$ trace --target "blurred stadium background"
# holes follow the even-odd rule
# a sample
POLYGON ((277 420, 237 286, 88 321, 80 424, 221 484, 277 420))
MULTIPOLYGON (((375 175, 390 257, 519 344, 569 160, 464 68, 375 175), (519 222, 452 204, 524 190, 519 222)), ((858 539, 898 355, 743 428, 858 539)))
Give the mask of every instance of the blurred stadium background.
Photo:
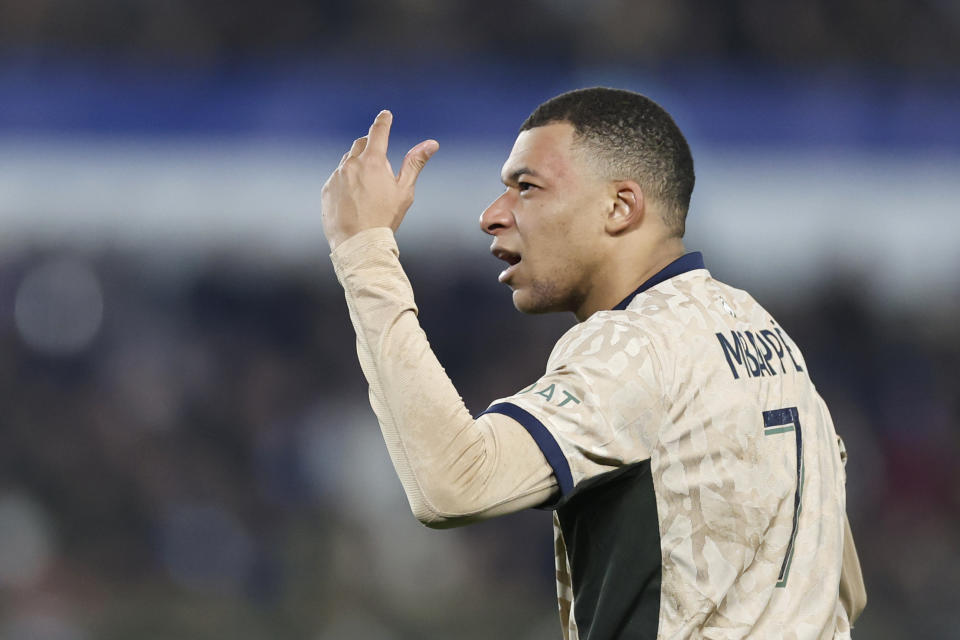
POLYGON ((640 90, 667 106, 690 139, 699 173, 687 238, 719 278, 753 291, 800 343, 849 449, 849 508, 871 599, 855 638, 960 638, 960 506, 958 369, 960 358, 960 4, 956 0, 808 1, 609 0, 446 2, 439 0, 267 1, 0 0, 0 639, 9 640, 280 638, 300 639, 557 638, 549 513, 531 512, 457 531, 426 531, 410 516, 367 402, 344 303, 329 264, 319 221, 319 189, 340 155, 382 107, 395 111, 394 158, 423 137, 436 137, 442 148, 423 173, 416 202, 399 237, 429 336, 472 411, 538 377, 554 340, 573 322, 573 317, 524 317, 514 312, 476 218, 500 190, 498 172, 520 122, 539 102, 565 89, 603 84, 640 90))

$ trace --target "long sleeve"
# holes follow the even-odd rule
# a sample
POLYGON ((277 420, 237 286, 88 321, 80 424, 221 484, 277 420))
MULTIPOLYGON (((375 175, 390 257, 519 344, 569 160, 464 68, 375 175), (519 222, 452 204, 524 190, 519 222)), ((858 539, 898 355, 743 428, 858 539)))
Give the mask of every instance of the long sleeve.
POLYGON ((370 402, 376 414, 393 463, 416 518, 431 527, 455 526, 543 504, 558 491, 553 472, 534 440, 517 422, 503 415, 486 414, 474 421, 432 350, 419 324, 412 289, 399 261, 399 253, 391 229, 379 228, 361 232, 339 245, 331 255, 337 277, 343 286, 351 320, 356 332, 359 361, 369 385, 370 402))
POLYGON ((866 606, 867 596, 858 556, 850 527, 849 519, 845 517, 843 555, 841 577, 839 592, 840 600, 847 613, 851 625, 855 622, 866 606))
MULTIPOLYGON (((839 590, 839 600, 847 614, 848 619, 851 625, 859 618, 867 603, 867 595, 858 555, 853 538, 848 515, 844 512, 844 536, 842 552, 842 560, 839 590)), ((838 435, 836 440, 841 463, 845 470, 848 458, 848 454, 844 440, 838 435)))

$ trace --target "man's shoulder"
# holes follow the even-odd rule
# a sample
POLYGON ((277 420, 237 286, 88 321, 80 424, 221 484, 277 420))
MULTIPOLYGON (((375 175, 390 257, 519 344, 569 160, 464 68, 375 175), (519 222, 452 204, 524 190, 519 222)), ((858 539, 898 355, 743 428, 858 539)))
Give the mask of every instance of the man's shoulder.
POLYGON ((550 368, 581 358, 605 361, 623 354, 630 358, 654 356, 659 360, 666 353, 674 353, 689 344, 692 349, 700 334, 715 342, 715 334, 741 323, 768 325, 771 320, 770 315, 747 291, 733 287, 713 278, 707 270, 703 269, 678 275, 634 297, 626 308, 597 311, 588 318, 570 328, 557 342, 550 357, 550 368))
POLYGON ((636 309, 625 309, 621 310, 601 310, 594 313, 584 321, 578 323, 569 329, 558 341, 558 345, 565 341, 603 338, 607 336, 614 345, 619 344, 623 337, 632 336, 638 336, 644 334, 646 318, 643 313, 636 309))
POLYGON ((598 311, 569 329, 558 341, 553 354, 585 349, 591 352, 602 349, 606 346, 624 348, 631 340, 645 343, 657 335, 675 332, 678 315, 683 313, 684 307, 692 304, 703 307, 703 302, 716 295, 716 291, 729 291, 732 299, 753 301, 747 293, 732 288, 711 278, 705 269, 676 276, 635 296, 625 308, 598 311), (709 281, 711 290, 706 290, 709 281))
POLYGON ((635 314, 635 321, 648 332, 663 333, 673 336, 678 332, 683 334, 715 324, 718 319, 734 318, 748 321, 770 315, 750 293, 714 278, 706 268, 682 274, 664 282, 636 297, 625 310, 635 314))
POLYGON ((551 367, 563 362, 579 359, 607 360, 621 353, 634 357, 649 347, 649 338, 644 328, 644 321, 636 312, 625 310, 601 310, 570 328, 557 342, 550 357, 551 367))

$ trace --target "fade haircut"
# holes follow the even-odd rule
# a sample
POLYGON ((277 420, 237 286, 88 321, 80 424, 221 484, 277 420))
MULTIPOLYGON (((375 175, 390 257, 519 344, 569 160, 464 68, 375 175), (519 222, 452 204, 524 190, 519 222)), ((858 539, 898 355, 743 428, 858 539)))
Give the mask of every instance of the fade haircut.
POLYGON ((677 237, 683 237, 685 230, 685 221, 695 180, 692 155, 684 136, 670 115, 657 103, 638 93, 616 89, 596 87, 563 93, 541 104, 524 122, 520 131, 560 122, 569 122, 575 129, 575 142, 601 163, 603 169, 611 179, 632 179, 638 183, 646 196, 662 204, 664 222, 677 237))

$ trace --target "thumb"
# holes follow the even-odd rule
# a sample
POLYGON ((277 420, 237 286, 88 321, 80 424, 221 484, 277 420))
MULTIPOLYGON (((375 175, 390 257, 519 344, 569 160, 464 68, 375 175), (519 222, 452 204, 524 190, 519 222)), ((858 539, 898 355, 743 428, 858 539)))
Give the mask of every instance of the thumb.
POLYGON ((406 155, 403 161, 397 180, 399 185, 405 188, 412 188, 426 163, 439 148, 439 143, 431 139, 422 142, 412 148, 406 155))

